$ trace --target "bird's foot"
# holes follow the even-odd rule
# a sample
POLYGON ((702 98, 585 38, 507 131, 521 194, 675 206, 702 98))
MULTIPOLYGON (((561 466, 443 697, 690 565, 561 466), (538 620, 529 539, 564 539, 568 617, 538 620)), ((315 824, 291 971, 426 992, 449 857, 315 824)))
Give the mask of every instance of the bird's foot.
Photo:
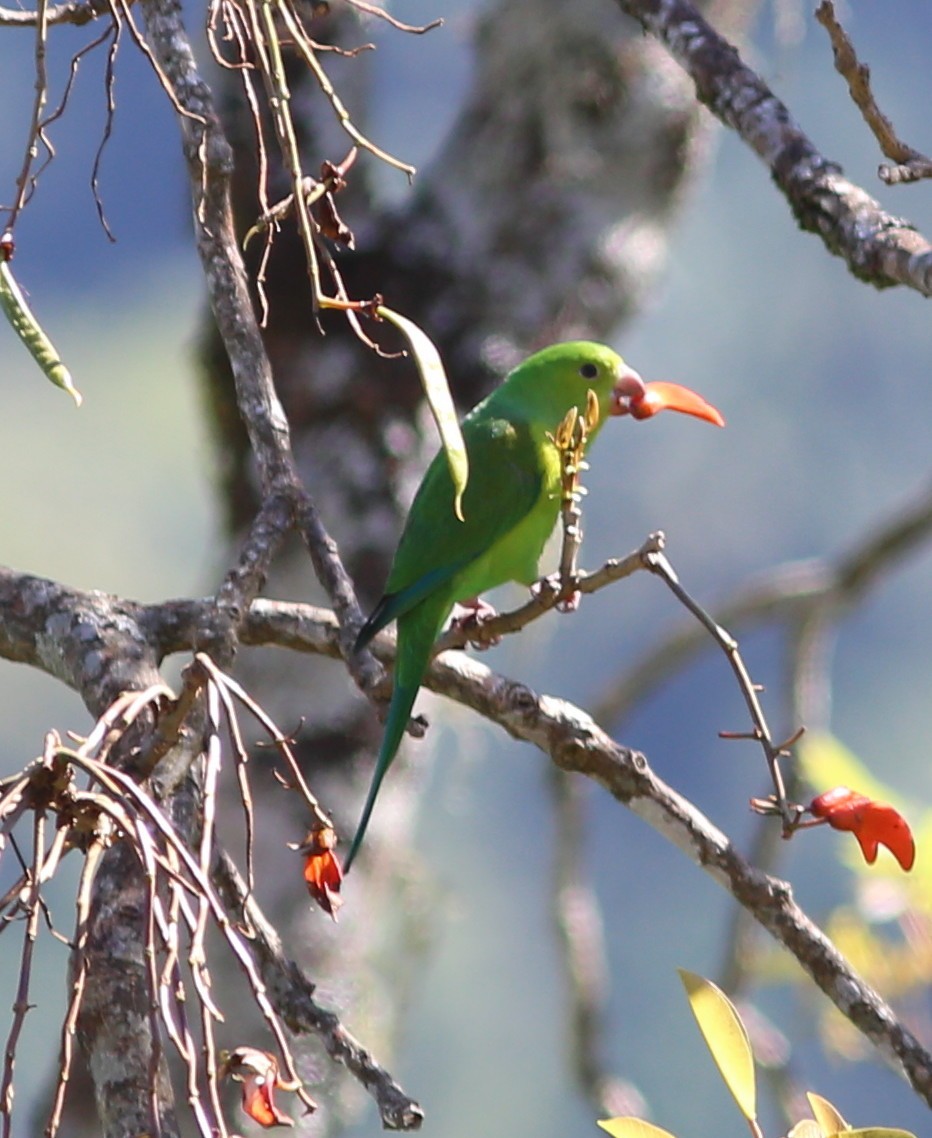
POLYGON ((567 613, 574 612, 578 609, 581 602, 581 592, 576 588, 577 578, 571 577, 565 578, 558 573, 554 573, 533 584, 531 588, 532 596, 537 597, 546 592, 552 595, 557 594, 553 605, 558 611, 567 613))
POLYGON ((476 597, 454 605, 451 627, 465 634, 470 644, 479 650, 484 650, 500 643, 503 638, 499 635, 489 634, 483 627, 499 614, 492 605, 480 598, 476 597))

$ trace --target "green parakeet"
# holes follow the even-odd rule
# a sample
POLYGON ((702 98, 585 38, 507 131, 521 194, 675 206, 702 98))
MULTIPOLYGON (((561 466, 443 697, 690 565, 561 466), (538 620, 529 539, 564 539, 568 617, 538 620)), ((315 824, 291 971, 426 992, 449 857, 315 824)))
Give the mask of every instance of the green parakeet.
POLYGON ((469 478, 462 503, 463 521, 455 516, 453 484, 444 452, 438 453, 427 470, 408 515, 383 596, 359 633, 355 647, 358 652, 389 622, 397 619, 397 646, 393 693, 374 775, 345 866, 348 871, 360 848, 380 786, 401 742, 435 641, 455 606, 509 580, 530 586, 538 579, 538 560, 559 516, 561 504, 561 466, 559 452, 551 437, 573 405, 584 415, 589 389, 598 397, 600 426, 608 416, 630 414, 639 420, 671 408, 723 426, 720 413, 689 389, 668 383, 646 383, 612 349, 589 341, 557 344, 529 357, 467 415, 461 424, 469 461, 469 478))

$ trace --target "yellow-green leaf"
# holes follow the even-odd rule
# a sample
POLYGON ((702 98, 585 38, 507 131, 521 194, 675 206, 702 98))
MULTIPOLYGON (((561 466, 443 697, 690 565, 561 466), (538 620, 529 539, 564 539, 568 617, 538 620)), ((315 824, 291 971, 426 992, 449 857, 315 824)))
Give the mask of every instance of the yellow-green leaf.
POLYGON ((756 1094, 753 1056, 747 1032, 733 1004, 715 984, 695 974, 680 968, 679 973, 701 1032, 725 1083, 745 1118, 749 1121, 756 1120, 756 1094))
POLYGON ((454 511, 458 519, 463 520, 462 500, 469 476, 467 452, 443 365, 436 347, 420 327, 405 317, 384 306, 379 306, 376 310, 378 316, 394 324, 406 337, 420 374, 426 397, 440 434, 454 486, 454 511))
POLYGON ((849 1129, 845 1133, 845 1138, 916 1138, 916 1136, 911 1132, 896 1128, 875 1127, 849 1129))
POLYGON ((804 735, 797 746, 803 769, 808 779, 819 792, 838 786, 846 786, 872 799, 890 803, 900 810, 902 805, 893 789, 876 779, 864 762, 834 735, 828 732, 812 732, 804 735))
POLYGON ((794 1125, 787 1135, 787 1138, 826 1138, 825 1132, 816 1121, 809 1119, 805 1119, 794 1125))
POLYGON ((807 1096, 813 1116, 826 1138, 850 1129, 847 1123, 835 1107, 829 1101, 814 1093, 807 1091, 807 1096))
POLYGON ((615 1138, 675 1138, 668 1131, 636 1117, 619 1117, 608 1120, 598 1121, 599 1126, 615 1138))
POLYGON ((8 260, 0 258, 0 305, 9 322, 47 378, 70 395, 79 407, 83 397, 73 384, 71 376, 48 337, 30 309, 14 277, 8 260))

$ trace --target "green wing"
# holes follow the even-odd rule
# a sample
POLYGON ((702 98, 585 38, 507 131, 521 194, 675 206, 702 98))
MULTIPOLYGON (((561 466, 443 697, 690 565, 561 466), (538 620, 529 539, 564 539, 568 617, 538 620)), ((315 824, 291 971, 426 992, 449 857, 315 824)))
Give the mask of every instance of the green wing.
POLYGON ((379 630, 425 598, 450 583, 458 572, 482 555, 530 513, 542 494, 545 474, 540 449, 526 423, 497 417, 468 416, 462 425, 471 469, 463 501, 463 522, 454 515, 454 490, 445 456, 439 453, 428 468, 408 515, 382 599, 361 632, 356 646, 363 647, 379 630))

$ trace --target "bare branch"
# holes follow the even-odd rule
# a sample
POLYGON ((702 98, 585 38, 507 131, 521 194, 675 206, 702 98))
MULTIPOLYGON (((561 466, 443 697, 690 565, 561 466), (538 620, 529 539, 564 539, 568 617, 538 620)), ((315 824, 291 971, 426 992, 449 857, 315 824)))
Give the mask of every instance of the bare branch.
POLYGON ((851 97, 877 141, 884 155, 897 164, 894 168, 881 166, 878 171, 880 177, 888 184, 906 183, 932 176, 932 160, 900 140, 891 122, 879 108, 870 85, 870 68, 858 60, 853 44, 838 20, 831 0, 823 0, 815 12, 816 19, 827 29, 832 45, 836 70, 846 79, 851 97))
POLYGON ((39 143, 44 147, 49 160, 55 152, 43 130, 43 113, 48 95, 48 84, 46 64, 48 24, 47 5, 46 0, 38 0, 35 21, 36 34, 34 51, 35 65, 35 91, 30 125, 28 130, 22 166, 16 181, 17 195, 8 217, 5 228, 11 233, 18 216, 35 186, 37 174, 33 172, 33 165, 39 153, 39 143))
POLYGON ((822 155, 797 124, 788 109, 743 61, 735 48, 721 37, 688 0, 618 0, 620 7, 663 43, 695 82, 697 97, 727 126, 736 131, 767 165, 801 228, 819 234, 829 252, 844 259, 854 276, 879 288, 901 285, 932 296, 932 246, 910 223, 885 212, 875 199, 843 176, 840 166, 822 155))
MULTIPOLYGON (((549 756, 560 770, 580 772, 599 784, 695 862, 740 903, 780 943, 785 946, 832 1003, 906 1076, 916 1093, 932 1105, 932 1058, 882 999, 852 968, 820 929, 794 902, 789 884, 751 867, 711 821, 651 771, 644 755, 614 742, 587 714, 563 699, 537 694, 523 684, 497 674, 459 652, 445 652, 431 663, 424 686, 467 705, 517 738, 533 744, 549 756)), ((338 626, 332 614, 305 606, 286 606, 257 601, 244 627, 244 635, 253 642, 273 642, 338 657, 338 626)), ((394 637, 382 632, 373 642, 374 653, 388 660, 394 651, 394 637)))
POLYGON ((366 1089, 377 1103, 384 1128, 394 1130, 418 1130, 423 1120, 423 1111, 417 1102, 409 1097, 390 1075, 343 1025, 335 1013, 320 1006, 314 996, 314 986, 294 963, 285 956, 277 932, 267 920, 229 857, 221 852, 215 870, 218 886, 232 914, 244 914, 254 934, 252 943, 270 999, 292 1031, 304 1033, 311 1032, 320 1038, 331 1058, 343 1064, 366 1089))
MULTIPOLYGON (((834 562, 830 558, 785 564, 770 571, 715 608, 718 622, 731 627, 781 620, 798 623, 807 620, 819 610, 833 614, 834 621, 905 560, 923 547, 932 537, 932 486, 891 516, 882 518, 834 562)), ((593 705, 593 716, 600 722, 616 724, 662 680, 689 663, 709 642, 702 628, 690 621, 653 646, 649 653, 637 660, 593 705)))
MULTIPOLYGON (((558 574, 536 582, 530 599, 514 611, 499 614, 466 631, 456 628, 449 629, 438 641, 435 651, 439 652, 473 643, 493 642, 496 638, 519 631, 538 618, 558 605, 563 592, 564 583, 558 574)), ((636 572, 650 568, 649 558, 664 547, 664 535, 658 532, 648 536, 640 548, 620 559, 612 558, 593 573, 580 572, 573 575, 577 593, 587 595, 593 593, 636 572)))
MULTIPOLYGON (((63 24, 84 25, 110 12, 110 0, 73 0, 73 2, 47 7, 44 14, 44 20, 47 27, 63 24)), ((0 8, 0 27, 20 27, 29 28, 36 27, 40 20, 40 13, 26 10, 0 8)))

